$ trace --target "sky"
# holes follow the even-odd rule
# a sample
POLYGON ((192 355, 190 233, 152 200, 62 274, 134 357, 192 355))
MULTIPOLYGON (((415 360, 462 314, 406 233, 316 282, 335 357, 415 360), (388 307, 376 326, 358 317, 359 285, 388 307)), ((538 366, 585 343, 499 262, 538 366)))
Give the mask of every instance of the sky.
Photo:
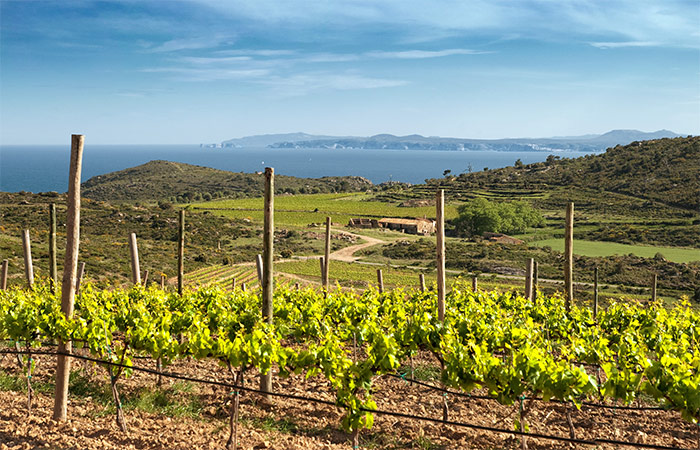
POLYGON ((381 133, 474 138, 573 136, 619 129, 671 130, 681 134, 700 134, 700 0, 589 0, 333 0, 58 1, 0 0, 0 144, 66 144, 72 133, 86 134, 86 142, 97 144, 173 144, 212 143, 248 135, 302 131, 315 134, 368 136, 381 133))

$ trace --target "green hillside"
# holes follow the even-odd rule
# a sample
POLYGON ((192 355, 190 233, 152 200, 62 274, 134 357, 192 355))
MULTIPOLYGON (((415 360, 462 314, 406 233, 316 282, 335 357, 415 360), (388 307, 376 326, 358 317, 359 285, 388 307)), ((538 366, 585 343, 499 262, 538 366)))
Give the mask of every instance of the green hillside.
POLYGON ((634 210, 656 208, 658 204, 697 213, 700 208, 700 136, 637 142, 608 149, 605 153, 573 159, 561 159, 552 155, 544 162, 525 165, 518 162, 513 166, 499 169, 448 176, 444 178, 428 180, 427 184, 412 187, 413 196, 423 196, 433 192, 438 187, 443 187, 452 197, 466 197, 477 194, 496 197, 525 196, 536 199, 559 191, 562 204, 569 200, 584 200, 576 203, 611 203, 611 209, 621 205, 634 210))
MULTIPOLYGON (((188 164, 158 160, 124 170, 94 177, 82 184, 82 192, 85 197, 95 200, 114 201, 145 201, 168 200, 174 202, 184 202, 206 200, 224 197, 240 197, 259 196, 264 186, 264 178, 261 174, 237 173, 188 164)), ((326 177, 315 179, 293 177, 275 174, 276 193, 281 194, 344 192, 354 192, 372 188, 372 183, 363 177, 326 177)))

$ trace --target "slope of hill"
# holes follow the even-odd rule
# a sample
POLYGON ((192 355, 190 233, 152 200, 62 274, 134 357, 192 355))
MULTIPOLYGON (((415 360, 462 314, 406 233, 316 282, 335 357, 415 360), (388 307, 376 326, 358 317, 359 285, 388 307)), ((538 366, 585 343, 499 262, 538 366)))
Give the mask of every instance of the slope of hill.
MULTIPOLYGON (((500 192, 550 192, 557 188, 566 188, 569 193, 574 188, 583 188, 593 193, 600 192, 623 195, 650 202, 654 202, 697 213, 700 209, 700 136, 637 142, 608 149, 605 153, 573 159, 561 159, 552 155, 544 162, 526 165, 518 164, 506 168, 461 174, 455 177, 429 180, 427 188, 432 190, 438 186, 445 188, 449 193, 481 191, 500 192)), ((587 200, 596 203, 595 194, 591 194, 587 200)))
MULTIPOLYGON (((126 201, 161 200, 181 201, 202 200, 223 197, 242 197, 263 195, 264 177, 258 174, 236 173, 199 166, 166 161, 152 161, 139 166, 94 177, 83 183, 82 192, 85 197, 97 200, 126 201)), ((365 190, 373 186, 369 180, 361 177, 326 177, 314 179, 300 178, 281 175, 275 175, 276 193, 315 193, 357 191, 365 190)))

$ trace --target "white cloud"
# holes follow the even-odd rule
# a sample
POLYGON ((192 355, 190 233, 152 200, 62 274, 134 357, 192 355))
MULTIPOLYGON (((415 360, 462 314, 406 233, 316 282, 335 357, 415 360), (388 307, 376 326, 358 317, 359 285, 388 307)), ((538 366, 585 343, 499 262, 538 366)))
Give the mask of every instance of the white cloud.
POLYGON ((397 87, 406 85, 409 82, 399 79, 392 79, 372 77, 350 73, 341 74, 329 73, 305 73, 285 77, 275 76, 261 81, 261 83, 272 88, 275 95, 280 96, 301 96, 316 92, 343 90, 360 90, 397 87))
POLYGON ((493 52, 479 51, 467 49, 447 49, 443 50, 435 50, 431 51, 421 50, 391 51, 377 51, 364 53, 365 55, 372 58, 401 59, 421 59, 434 58, 458 55, 475 55, 491 53, 493 52))
POLYGON ((189 0, 196 4, 212 8, 230 18, 266 28, 302 30, 304 34, 318 30, 318 37, 331 30, 342 29, 349 40, 358 34, 354 30, 387 30, 386 37, 396 43, 425 42, 475 35, 496 38, 515 34, 533 40, 624 42, 651 42, 670 47, 700 47, 697 37, 700 15, 697 0, 617 0, 613 1, 591 0, 442 0, 421 1, 401 0, 336 0, 331 2, 299 0, 255 0, 189 0))
POLYGON ((591 42, 590 45, 601 49, 614 49, 618 48, 641 47, 651 47, 660 45, 658 42, 643 41, 628 41, 624 42, 591 42))
POLYGON ((231 45, 235 40, 233 36, 229 35, 214 35, 210 36, 204 36, 184 38, 174 39, 165 42, 159 45, 151 46, 147 51, 154 52, 176 52, 186 50, 210 49, 219 47, 223 45, 231 45))
POLYGON ((141 72, 148 73, 163 73, 170 74, 175 80, 180 81, 200 82, 226 80, 253 80, 268 76, 271 71, 264 69, 202 69, 174 67, 159 67, 157 68, 150 68, 142 69, 141 72))

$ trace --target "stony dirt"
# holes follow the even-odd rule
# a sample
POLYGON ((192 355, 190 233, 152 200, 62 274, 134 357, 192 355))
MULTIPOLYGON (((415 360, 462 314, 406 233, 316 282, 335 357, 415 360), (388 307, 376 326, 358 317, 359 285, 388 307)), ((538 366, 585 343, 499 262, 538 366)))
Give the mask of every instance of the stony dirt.
MULTIPOLYGON (((228 415, 233 397, 227 388, 188 382, 191 395, 198 399, 200 407, 192 417, 152 413, 133 407, 124 411, 129 431, 125 434, 118 429, 109 403, 95 401, 89 396, 71 396, 68 422, 56 423, 51 418, 54 357, 41 356, 33 380, 38 387, 31 412, 27 412, 26 392, 0 391, 0 449, 224 449, 229 434, 228 415)), ((349 433, 342 432, 339 425, 342 411, 335 407, 296 400, 276 398, 269 404, 255 394, 243 393, 240 400, 239 449, 352 449, 349 433)), ((686 448, 698 448, 698 428, 682 420, 678 413, 662 411, 622 411, 585 407, 571 414, 576 437, 585 439, 602 438, 686 448)), ((520 439, 510 435, 380 415, 376 415, 374 428, 361 432, 361 447, 375 449, 521 449, 520 439)), ((374 397, 379 409, 437 418, 442 418, 442 393, 394 378, 380 377, 375 382, 374 397)), ((494 401, 460 397, 449 395, 448 400, 450 410, 449 419, 456 422, 511 429, 517 416, 517 406, 503 406, 494 401)), ((570 430, 563 405, 550 403, 534 402, 528 417, 531 432, 568 437, 570 430)), ((306 380, 300 375, 286 379, 274 378, 274 391, 330 400, 334 399, 327 382, 319 377, 306 380)), ((168 366, 166 370, 204 379, 231 382, 232 378, 225 369, 212 361, 184 360, 168 366)), ((152 389, 172 390, 174 381, 166 378, 163 387, 157 388, 155 375, 134 372, 132 377, 118 381, 124 401, 137 392, 152 389)), ((72 367, 99 390, 110 386, 105 370, 90 363, 76 362, 72 367)), ((575 449, 567 443, 528 438, 529 449, 575 449)), ((7 357, 0 362, 0 370, 6 375, 20 375, 14 359, 7 357)), ((257 373, 246 373, 245 386, 257 386, 257 373)), ((416 360, 417 367, 425 367, 432 362, 428 354, 416 360)), ((151 360, 136 360, 135 364, 154 366, 151 360)), ((620 448, 601 444, 600 449, 620 448)))

